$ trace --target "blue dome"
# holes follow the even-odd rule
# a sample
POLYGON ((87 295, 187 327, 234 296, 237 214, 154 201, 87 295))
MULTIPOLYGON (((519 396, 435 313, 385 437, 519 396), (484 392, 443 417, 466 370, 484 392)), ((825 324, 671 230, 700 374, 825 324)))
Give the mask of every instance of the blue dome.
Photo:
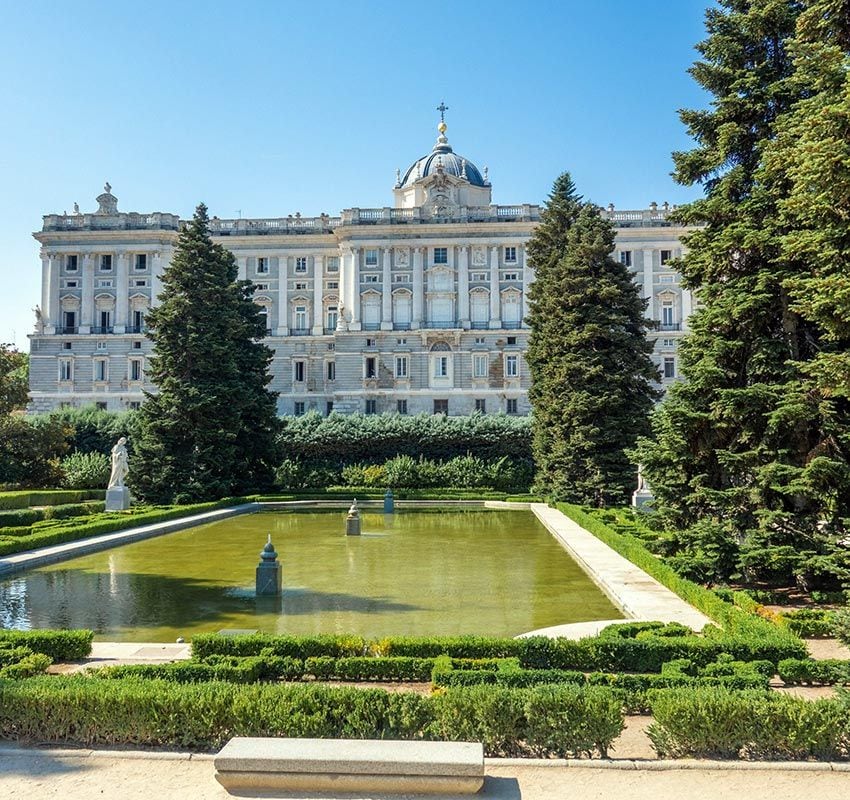
POLYGON ((487 185, 477 167, 469 160, 454 153, 445 136, 441 134, 432 152, 416 160, 404 174, 399 186, 403 188, 412 184, 419 179, 435 173, 438 165, 441 164, 446 174, 465 179, 472 185, 482 187, 487 185))

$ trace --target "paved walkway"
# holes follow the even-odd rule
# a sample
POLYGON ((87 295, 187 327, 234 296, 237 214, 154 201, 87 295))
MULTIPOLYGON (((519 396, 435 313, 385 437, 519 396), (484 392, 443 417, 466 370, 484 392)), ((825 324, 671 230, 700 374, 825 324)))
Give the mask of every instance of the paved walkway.
MULTIPOLYGON (((712 621, 707 617, 621 555, 558 510, 541 503, 531 503, 531 510, 605 593, 624 613, 627 617, 639 620, 656 620, 666 622, 678 622, 698 631, 712 621)), ((561 635, 556 632, 546 635, 561 635)))
MULTIPOLYGON (((481 792, 473 796, 482 800, 558 800, 562 798, 652 800, 679 800, 683 797, 728 798, 745 797, 749 800, 798 800, 805 797, 816 797, 820 800, 846 800, 850 776, 850 764, 787 764, 775 765, 685 761, 645 763, 630 761, 524 761, 487 759, 485 784, 481 792)), ((0 747, 0 797, 16 800, 92 800, 148 800, 151 796, 184 800, 226 800, 232 797, 215 781, 212 756, 171 753, 46 750, 0 747)), ((292 800, 299 795, 287 795, 292 800)))

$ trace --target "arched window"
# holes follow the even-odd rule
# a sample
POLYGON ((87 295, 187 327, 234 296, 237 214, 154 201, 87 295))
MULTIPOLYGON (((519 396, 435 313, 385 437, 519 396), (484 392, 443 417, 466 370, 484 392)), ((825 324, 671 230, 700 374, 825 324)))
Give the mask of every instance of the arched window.
POLYGON ((429 383, 432 388, 447 388, 453 386, 453 358, 451 348, 448 343, 440 341, 433 344, 430 349, 429 357, 430 365, 429 374, 430 378, 429 383))
POLYGON ((381 321, 381 295, 373 291, 366 291, 361 296, 361 318, 363 330, 379 330, 381 321))
POLYGON ((482 288, 478 288, 470 291, 470 319, 472 328, 486 328, 489 321, 489 291, 482 288))
POLYGON ((505 328, 520 327, 521 317, 520 293, 514 290, 508 290, 501 295, 501 318, 505 328))

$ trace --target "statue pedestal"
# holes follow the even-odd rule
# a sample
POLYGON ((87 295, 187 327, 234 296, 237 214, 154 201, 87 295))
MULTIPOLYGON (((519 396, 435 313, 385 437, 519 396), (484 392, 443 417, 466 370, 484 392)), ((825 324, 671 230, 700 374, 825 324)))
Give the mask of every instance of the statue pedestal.
POLYGON ((651 509, 644 507, 649 503, 655 499, 651 491, 647 489, 640 489, 633 492, 632 497, 632 506, 639 510, 649 511, 651 509))
POLYGON ((282 565, 278 562, 266 562, 257 566, 256 571, 256 578, 255 589, 257 597, 266 596, 280 596, 282 589, 282 565))
POLYGON ((121 511, 129 509, 131 504, 131 498, 129 489, 124 486, 120 487, 116 487, 108 488, 106 492, 105 507, 105 511, 121 511))

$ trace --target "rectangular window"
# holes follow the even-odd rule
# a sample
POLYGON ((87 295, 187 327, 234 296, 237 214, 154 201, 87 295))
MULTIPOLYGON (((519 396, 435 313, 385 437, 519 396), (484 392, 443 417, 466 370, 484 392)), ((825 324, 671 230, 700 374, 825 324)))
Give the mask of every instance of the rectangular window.
POLYGON ((130 410, 139 410, 141 406, 141 402, 139 401, 130 401, 128 404, 130 410))
POLYGON ((660 250, 660 264, 663 266, 667 264, 672 258, 672 250, 660 250))
POLYGON ((475 273, 471 273, 471 280, 474 282, 486 282, 490 279, 486 272, 477 272, 475 273))
POLYGON ((504 252, 504 259, 505 263, 514 263, 517 261, 516 246, 506 246, 504 252))
POLYGON ((510 398, 506 400, 506 413, 510 415, 514 415, 518 413, 518 400, 514 398, 510 398))
POLYGON ((393 275, 393 283, 405 284, 411 282, 411 277, 410 273, 397 273, 393 275))
POLYGON ((620 263, 628 267, 632 267, 632 251, 628 250, 623 250, 625 251, 620 251, 619 256, 620 263))
POLYGON ((517 281, 519 280, 517 272, 506 272, 503 279, 506 281, 517 281))
POLYGON ((665 357, 663 361, 663 370, 664 378, 675 378, 675 359, 672 357, 665 357))
POLYGON ((298 383, 303 383, 306 378, 306 362, 298 360, 293 362, 293 380, 298 383))
POLYGON ((100 258, 100 271, 107 272, 112 270, 112 254, 103 254, 100 258))
POLYGON ((408 378, 408 356, 396 356, 395 361, 395 378, 408 378))
POLYGON ((307 257, 297 257, 295 260, 295 273, 307 273, 307 257))
POLYGON ((675 345, 675 339, 666 338, 662 340, 662 346, 665 347, 674 347, 675 345))
POLYGON ((478 378, 486 378, 488 375, 488 356, 485 354, 475 354, 473 357, 473 377, 478 378))
POLYGON ((337 290, 339 287, 339 282, 337 281, 327 281, 327 289, 330 290, 337 290))
POLYGON ((59 381, 73 381, 73 361, 70 359, 60 359, 59 364, 59 381))
POLYGON ((448 357, 444 356, 439 356, 434 359, 434 378, 444 378, 448 377, 448 357))
POLYGON ((675 283, 675 275, 671 274, 666 274, 664 275, 660 275, 658 279, 659 283, 675 283))
POLYGON ((99 350, 103 351, 107 350, 107 342, 102 340, 99 340, 96 345, 96 349, 99 350))
POLYGON ((397 344, 400 345, 406 345, 408 340, 404 337, 397 339, 397 344))
POLYGON ((66 280, 65 283, 65 287, 68 288, 77 288, 79 284, 80 283, 76 280, 66 280))
POLYGON ((95 407, 99 410, 106 411, 107 409, 107 402, 103 401, 98 401, 95 403, 95 407))
POLYGON ((307 323, 307 308, 303 305, 295 306, 294 316, 295 328, 297 330, 306 330, 308 326, 307 323))
POLYGON ((305 414, 305 401, 294 401, 294 416, 300 416, 305 414))
POLYGON ((257 283, 256 282, 255 287, 257 291, 268 291, 270 286, 270 284, 266 283, 257 283))
POLYGON ((366 274, 364 277, 364 283, 380 283, 380 276, 377 274, 366 274))
POLYGON ((365 402, 365 413, 368 415, 372 415, 377 414, 377 400, 373 399, 367 399, 365 402))
POLYGON ((112 279, 98 279, 97 284, 98 288, 110 288, 114 285, 112 279))
POLYGON ((147 285, 147 280, 145 279, 138 279, 133 281, 133 283, 135 287, 146 287, 147 285))
POLYGON ((331 256, 327 258, 327 262, 326 264, 328 272, 339 272, 339 256, 331 256))
POLYGON ((475 399, 475 411, 481 413, 486 413, 486 399, 475 399))
POLYGON ((62 349, 67 350, 71 350, 72 348, 72 342, 68 341, 62 343, 62 349))
POLYGON ((477 345, 481 345, 485 344, 485 337, 475 337, 475 344, 477 345))
POLYGON ((139 359, 131 359, 129 362, 129 380, 134 381, 138 381, 142 380, 142 361, 139 359))
POLYGON ((338 306, 330 306, 327 308, 326 321, 326 328, 331 331, 336 329, 338 322, 338 306))
POLYGON ((434 264, 448 264, 448 254, 447 247, 435 247, 433 254, 434 260, 434 264))
POLYGON ((517 343, 517 337, 515 336, 508 336, 507 339, 507 345, 516 345, 517 343))
POLYGON ((665 302, 662 306, 662 319, 661 321, 663 326, 672 326, 674 323, 674 311, 673 304, 669 302, 665 302))
POLYGON ((333 401, 327 401, 326 404, 326 416, 329 416, 333 411, 334 405, 333 401))
POLYGON ((367 338, 366 341, 366 347, 375 347, 376 345, 376 339, 374 338, 367 338))
POLYGON ((139 271, 143 271, 147 269, 147 254, 141 253, 143 254, 136 254, 135 257, 134 268, 139 271))
POLYGON ((378 266, 378 249, 367 249, 365 252, 365 266, 378 266))
POLYGON ((396 401, 397 409, 397 413, 405 415, 408 413, 408 401, 405 399, 400 399, 396 401))
POLYGON ((433 414, 448 414, 448 399, 435 399, 433 402, 433 414))
POLYGON ((330 382, 335 381, 336 377, 336 370, 335 361, 327 361, 326 364, 326 370, 327 380, 330 382))
POLYGON ((138 340, 132 342, 132 349, 141 350, 142 348, 142 342, 138 340))
POLYGON ((67 272, 77 272, 78 268, 78 255, 74 254, 71 255, 67 255, 65 259, 65 268, 67 272))
POLYGON ((95 359, 94 364, 94 380, 103 382, 108 380, 108 361, 105 359, 95 359))
POLYGON ((374 357, 366 357, 364 365, 364 377, 368 379, 375 378, 377 377, 377 359, 374 357))
POLYGON ((269 271, 269 261, 267 257, 258 257, 257 259, 256 272, 259 274, 267 274, 269 271))
POLYGON ((506 377, 513 378, 518 377, 519 374, 518 355, 507 355, 505 358, 505 373, 506 377))

